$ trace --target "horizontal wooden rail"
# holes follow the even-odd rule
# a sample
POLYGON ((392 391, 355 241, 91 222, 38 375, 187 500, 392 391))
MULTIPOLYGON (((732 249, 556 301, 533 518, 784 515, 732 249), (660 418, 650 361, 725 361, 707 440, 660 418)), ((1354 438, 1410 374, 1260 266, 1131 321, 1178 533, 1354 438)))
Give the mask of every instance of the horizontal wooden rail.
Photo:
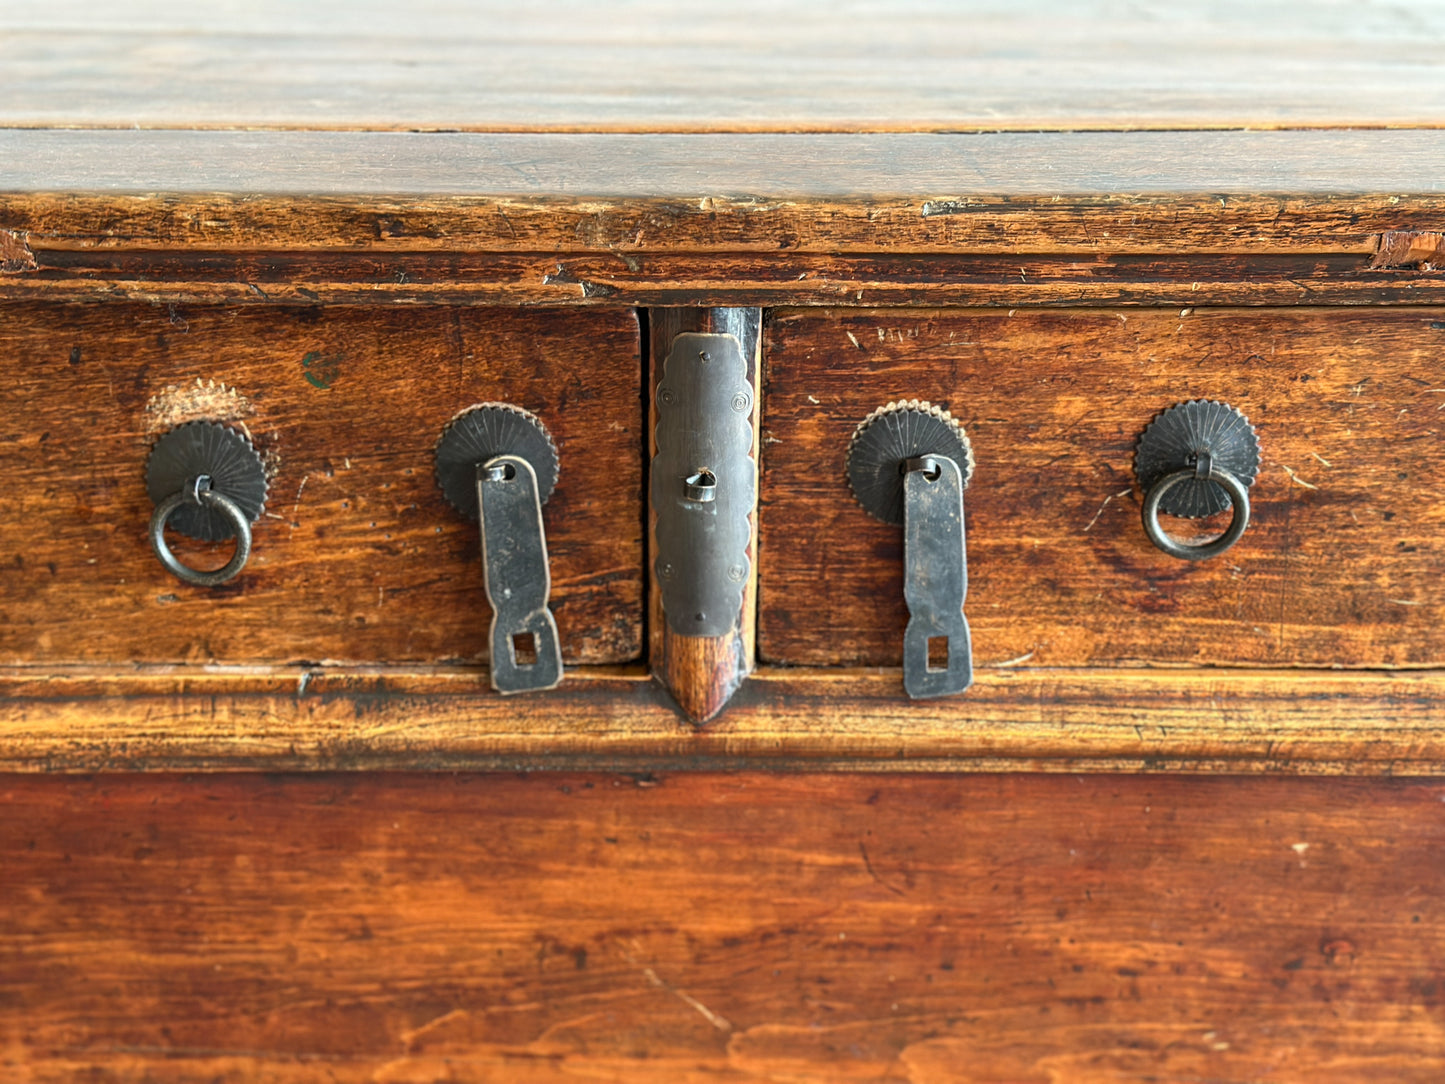
POLYGON ((973 689, 958 698, 921 702, 906 700, 897 671, 763 668, 749 679, 720 718, 700 729, 679 717, 663 690, 638 669, 576 669, 554 693, 506 699, 488 690, 483 673, 467 669, 171 668, 118 672, 17 668, 0 672, 0 770, 29 771, 426 768, 773 769, 1269 772, 1309 774, 1434 775, 1445 773, 1445 673, 1219 669, 993 669, 981 671, 973 689))

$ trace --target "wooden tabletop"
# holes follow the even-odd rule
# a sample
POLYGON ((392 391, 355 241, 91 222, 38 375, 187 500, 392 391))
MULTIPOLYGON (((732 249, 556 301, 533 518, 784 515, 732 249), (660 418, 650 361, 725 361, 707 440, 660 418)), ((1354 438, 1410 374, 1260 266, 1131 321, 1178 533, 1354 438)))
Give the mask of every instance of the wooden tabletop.
POLYGON ((848 4, 738 0, 724 6, 649 0, 523 4, 492 0, 467 5, 335 0, 299 5, 273 0, 222 6, 176 0, 119 0, 101 7, 75 0, 0 8, 0 126, 323 128, 507 131, 919 131, 1442 126, 1445 122, 1445 6, 1346 0, 1177 4, 1161 0, 1022 0, 978 2, 856 0, 848 4))

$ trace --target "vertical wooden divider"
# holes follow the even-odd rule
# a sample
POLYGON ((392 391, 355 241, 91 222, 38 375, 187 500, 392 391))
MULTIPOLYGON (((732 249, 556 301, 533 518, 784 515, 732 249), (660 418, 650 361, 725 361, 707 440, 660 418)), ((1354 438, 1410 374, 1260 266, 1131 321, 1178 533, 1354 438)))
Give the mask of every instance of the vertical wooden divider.
POLYGON ((730 633, 714 637, 684 636, 673 631, 663 610, 661 592, 652 564, 656 556, 656 511, 649 498, 649 644, 652 673, 666 687, 689 720, 699 725, 715 717, 753 669, 755 657, 757 550, 757 495, 761 398, 760 391, 762 310, 757 308, 667 308, 649 310, 650 344, 648 441, 650 459, 656 455, 656 392, 663 366, 675 337, 690 332, 733 335, 738 341, 748 365, 747 377, 752 393, 751 429, 753 438, 754 502, 750 516, 749 573, 736 623, 730 633))

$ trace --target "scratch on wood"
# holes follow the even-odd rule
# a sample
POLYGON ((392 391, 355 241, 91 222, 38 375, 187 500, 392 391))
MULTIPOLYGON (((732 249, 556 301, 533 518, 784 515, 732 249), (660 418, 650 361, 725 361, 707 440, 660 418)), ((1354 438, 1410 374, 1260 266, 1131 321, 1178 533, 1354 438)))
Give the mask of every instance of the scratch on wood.
POLYGON ((649 967, 643 967, 642 972, 651 984, 670 993, 694 1009, 720 1031, 732 1031, 732 1023, 714 1012, 694 997, 664 981, 649 967))
POLYGON ((28 244, 28 233, 24 232, 0 229, 0 273, 15 273, 32 272, 38 270, 38 264, 28 244))
POLYGON ((298 524, 297 517, 301 503, 302 496, 305 487, 309 479, 309 472, 302 477, 298 486, 291 515, 291 524, 292 531, 298 524))
POLYGON ((1304 488, 1312 490, 1319 490, 1319 486, 1310 483, 1298 476, 1294 470, 1288 466, 1281 464, 1283 470, 1293 482, 1304 488))
POLYGON ((465 1019, 471 1015, 467 1010, 458 1008, 441 1014, 413 1029, 401 1031, 399 1037, 408 1048, 412 1048, 419 1038, 436 1029, 459 1019, 465 1019))
POLYGON ((1020 665, 1033 659, 1037 652, 1037 647, 1021 655, 1001 662, 990 664, 995 668, 1005 668, 1020 665))
POLYGON ((1095 524, 1101 516, 1109 503, 1115 499, 1129 495, 1131 491, 1129 488, 1106 497, 1088 524, 1083 528, 1083 532, 1089 531, 1095 524))
POLYGON ((890 892, 901 897, 905 895, 902 890, 882 879, 880 875, 873 868, 864 843, 860 840, 858 844, 859 851, 867 871, 872 878, 890 892))
POLYGON ((1367 267, 1372 270, 1390 270, 1407 269, 1434 270, 1445 266, 1445 232, 1429 231, 1388 231, 1378 236, 1375 253, 1367 267))

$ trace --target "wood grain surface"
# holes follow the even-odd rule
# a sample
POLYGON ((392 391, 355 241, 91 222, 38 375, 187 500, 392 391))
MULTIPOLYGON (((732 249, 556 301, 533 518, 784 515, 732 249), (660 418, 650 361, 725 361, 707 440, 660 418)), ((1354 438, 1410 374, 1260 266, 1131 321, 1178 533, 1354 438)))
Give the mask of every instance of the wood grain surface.
POLYGON ((1445 786, 1437 782, 1123 778, 770 775, 321 775, 302 777, 3 778, 0 791, 0 1061, 11 1080, 312 1081, 564 1080, 1114 1084, 1143 1080, 1433 1084, 1444 1072, 1445 786))
MULTIPOLYGON (((566 657, 573 662, 619 662, 641 653, 642 558, 640 342, 635 314, 433 308, 184 308, 173 306, 11 304, 0 314, 0 411, 9 421, 0 436, 8 482, 0 496, 1 659, 8 663, 482 660, 488 627, 478 529, 447 505, 434 478, 433 448, 446 422, 481 401, 509 401, 539 414, 559 445, 562 475, 545 513, 556 612, 566 657), (145 457, 161 432, 195 418, 232 422, 250 432, 272 475, 266 514, 257 522, 252 560, 238 579, 221 589, 190 588, 160 568, 145 539, 152 505, 144 486, 145 457)), ((226 557, 190 555, 215 567, 226 557)))
POLYGON ((574 668, 560 689, 520 701, 488 691, 476 668, 284 667, 8 668, 0 671, 0 769, 49 772, 261 769, 266 770, 385 769, 729 769, 899 771, 1205 772, 1430 776, 1445 773, 1445 672, 1416 670, 1377 672, 1194 668, 1033 669, 1017 666, 979 668, 974 686, 963 696, 915 702, 904 696, 901 671, 760 667, 739 687, 722 716, 700 729, 681 716, 670 694, 643 669, 574 668))
POLYGON ((227 251, 339 248, 351 252, 526 252, 536 254, 690 252, 1119 253, 1376 253, 1380 233, 1440 230, 1445 208, 1443 131, 1209 132, 1067 132, 913 135, 524 135, 420 133, 0 131, 0 229, 24 236, 34 253, 98 248, 227 251))
POLYGON ((906 613, 902 597, 901 531, 873 521, 854 501, 843 468, 852 430, 870 411, 894 399, 927 399, 949 407, 972 439, 977 468, 966 498, 970 581, 967 608, 978 664, 1107 665, 1142 662, 1365 667, 1438 666, 1445 657, 1439 535, 1445 516, 1445 476, 1430 453, 1445 419, 1445 314, 1437 310, 1293 310, 1269 311, 784 311, 774 313, 766 343, 759 642, 762 659, 783 664, 898 665, 906 613), (1243 540, 1225 556, 1197 564, 1169 558, 1149 544, 1141 528, 1132 454, 1140 433, 1161 410, 1192 397, 1228 400, 1257 427, 1263 463, 1251 495, 1255 515, 1243 540))
POLYGON ((216 7, 171 0, 114 0, 101 9, 78 0, 8 6, 0 19, 7 49, 0 75, 0 123, 6 126, 283 127, 653 130, 727 130, 1281 127, 1439 125, 1445 109, 1441 62, 1445 19, 1437 5, 1288 1, 1263 5, 1223 0, 1181 6, 1162 0, 948 4, 929 1, 771 4, 763 0, 739 0, 723 7, 644 0, 523 6, 499 0, 457 5, 431 0, 405 5, 327 0, 302 6, 271 0, 216 7))
POLYGON ((1445 303, 1445 276, 1438 265, 1414 261, 1378 267, 1379 250, 1314 254, 1086 254, 1066 255, 879 252, 866 254, 771 252, 582 254, 274 251, 237 253, 98 249, 31 251, 16 260, 34 273, 0 275, 0 299, 59 301, 135 301, 180 305, 458 304, 681 307, 857 305, 898 307, 1144 305, 1400 305, 1445 303))

